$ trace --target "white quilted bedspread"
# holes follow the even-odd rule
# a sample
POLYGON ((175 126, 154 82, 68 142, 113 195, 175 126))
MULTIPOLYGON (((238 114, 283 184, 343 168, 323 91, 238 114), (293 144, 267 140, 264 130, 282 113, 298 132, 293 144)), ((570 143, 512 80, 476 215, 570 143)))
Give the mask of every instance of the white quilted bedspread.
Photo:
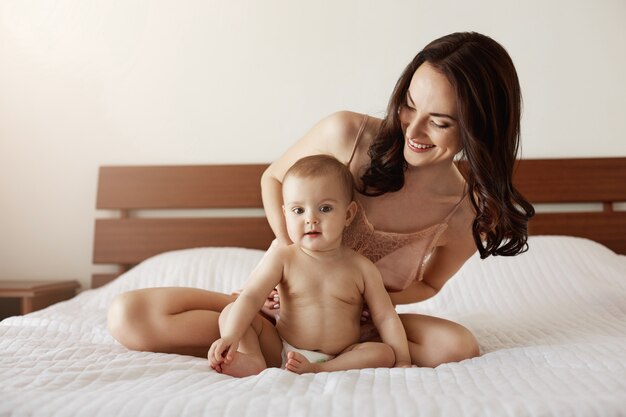
POLYGON ((185 250, 161 255, 147 261, 104 288, 84 292, 73 299, 25 316, 6 319, 0 325, 0 416, 127 416, 131 417, 182 416, 457 416, 626 416, 626 259, 589 240, 561 237, 535 237, 530 240, 531 252, 512 258, 471 259, 435 298, 419 304, 399 307, 399 312, 420 312, 456 320, 472 330, 481 344, 481 357, 432 369, 369 369, 301 376, 279 369, 269 369, 254 377, 236 379, 213 372, 204 359, 168 354, 132 352, 117 344, 106 331, 106 310, 114 296, 122 291, 149 286, 193 286, 228 292, 240 286, 263 252, 230 248, 185 250))

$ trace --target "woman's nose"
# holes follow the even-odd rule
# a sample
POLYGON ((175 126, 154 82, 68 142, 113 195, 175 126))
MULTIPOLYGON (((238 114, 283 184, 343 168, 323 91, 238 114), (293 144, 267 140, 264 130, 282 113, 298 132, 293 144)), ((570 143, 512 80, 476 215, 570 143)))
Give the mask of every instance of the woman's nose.
POLYGON ((418 138, 422 135, 423 131, 422 125, 417 117, 413 117, 406 126, 405 131, 407 138, 411 138, 414 139, 418 138))
POLYGON ((401 121, 401 125, 407 138, 418 138, 421 134, 423 130, 421 121, 416 111, 412 111, 412 112, 406 109, 400 112, 401 121))

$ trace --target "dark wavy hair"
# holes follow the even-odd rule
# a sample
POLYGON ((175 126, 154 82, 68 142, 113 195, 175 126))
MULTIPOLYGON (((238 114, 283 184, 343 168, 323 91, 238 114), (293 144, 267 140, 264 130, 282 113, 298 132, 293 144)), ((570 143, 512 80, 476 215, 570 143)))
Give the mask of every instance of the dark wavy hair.
POLYGON ((404 175, 407 165, 403 155, 404 139, 398 114, 398 110, 405 104, 405 97, 413 75, 419 66, 427 62, 447 77, 455 90, 458 112, 462 146, 461 158, 466 168, 462 170, 465 177, 471 202, 477 214, 473 222, 472 233, 481 258, 493 255, 512 256, 527 251, 528 221, 534 214, 534 208, 513 186, 512 177, 519 146, 521 107, 522 102, 519 81, 512 59, 503 47, 491 38, 478 33, 466 32, 447 35, 428 44, 407 66, 396 84, 388 105, 387 112, 375 139, 368 152, 371 162, 361 177, 362 183, 359 191, 365 195, 376 196, 401 189, 404 184, 404 175))

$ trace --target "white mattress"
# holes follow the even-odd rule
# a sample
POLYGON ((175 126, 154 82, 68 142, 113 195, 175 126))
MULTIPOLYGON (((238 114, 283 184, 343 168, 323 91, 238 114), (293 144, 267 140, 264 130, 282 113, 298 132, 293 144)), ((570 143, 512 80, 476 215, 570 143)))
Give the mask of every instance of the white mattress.
POLYGON ((29 416, 273 416, 551 416, 626 416, 626 259, 589 240, 563 237, 531 237, 529 253, 512 258, 471 259, 435 298, 419 304, 399 307, 399 312, 420 312, 456 320, 474 331, 483 350, 480 357, 431 369, 369 369, 300 376, 280 369, 269 369, 254 377, 236 379, 213 372, 204 359, 168 354, 132 352, 117 344, 106 331, 106 308, 116 294, 126 290, 149 286, 194 286, 227 292, 240 286, 263 252, 230 248, 186 250, 164 254, 148 260, 104 288, 84 292, 73 299, 25 316, 6 319, 0 325, 0 415, 29 416))

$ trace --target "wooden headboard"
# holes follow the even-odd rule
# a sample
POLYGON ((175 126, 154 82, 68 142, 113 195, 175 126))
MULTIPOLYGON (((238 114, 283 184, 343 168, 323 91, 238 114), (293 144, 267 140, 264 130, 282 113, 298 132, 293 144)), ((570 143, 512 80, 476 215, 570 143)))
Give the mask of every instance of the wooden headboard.
MULTIPOLYGON (((231 246, 266 249, 273 238, 273 234, 261 210, 260 177, 267 164, 245 165, 163 166, 105 166, 100 168, 96 209, 115 210, 119 215, 115 218, 96 218, 93 257, 94 264, 113 264, 119 267, 117 272, 108 274, 94 274, 92 281, 93 288, 102 285, 143 260, 164 251, 205 246, 231 246), (166 216, 154 217, 141 217, 148 210, 180 210, 192 211, 193 216, 179 217, 166 216), (217 217, 202 210, 201 216, 194 213, 198 209, 239 209, 219 213, 217 217)), ((529 224, 530 234, 568 235, 585 237, 601 243, 618 253, 626 254, 626 211, 615 211, 615 202, 626 202, 626 158, 567 159, 543 159, 518 161, 514 182, 523 195, 534 204, 551 203, 601 203, 601 211, 538 213, 529 224)))

